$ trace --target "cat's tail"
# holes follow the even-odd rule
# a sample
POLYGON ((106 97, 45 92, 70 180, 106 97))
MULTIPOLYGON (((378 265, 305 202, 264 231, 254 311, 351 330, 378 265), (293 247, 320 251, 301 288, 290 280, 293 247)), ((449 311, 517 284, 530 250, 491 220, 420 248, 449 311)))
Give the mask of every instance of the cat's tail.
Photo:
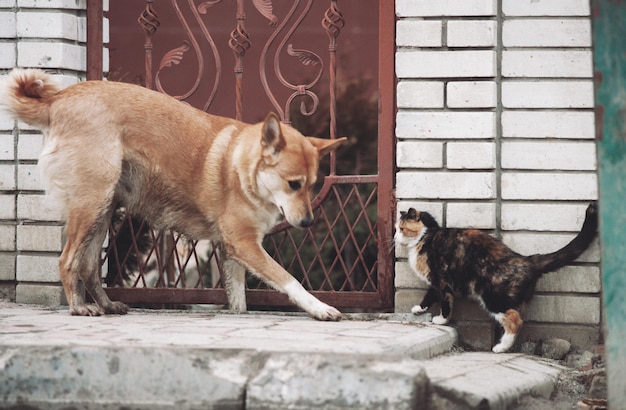
POLYGON ((597 232, 598 224, 598 212, 597 203, 595 202, 589 205, 586 211, 586 217, 580 232, 571 242, 561 249, 553 253, 542 255, 540 254, 529 256, 531 262, 535 271, 540 274, 554 271, 568 264, 580 256, 589 246, 595 237, 597 232))

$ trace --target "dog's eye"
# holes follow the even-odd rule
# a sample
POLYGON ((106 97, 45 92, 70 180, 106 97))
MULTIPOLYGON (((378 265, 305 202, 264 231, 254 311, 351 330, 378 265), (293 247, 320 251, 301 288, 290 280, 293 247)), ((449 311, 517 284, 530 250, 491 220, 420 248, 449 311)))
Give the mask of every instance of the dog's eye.
POLYGON ((300 189, 302 186, 301 182, 299 181, 288 181, 289 186, 292 190, 296 191, 300 189))

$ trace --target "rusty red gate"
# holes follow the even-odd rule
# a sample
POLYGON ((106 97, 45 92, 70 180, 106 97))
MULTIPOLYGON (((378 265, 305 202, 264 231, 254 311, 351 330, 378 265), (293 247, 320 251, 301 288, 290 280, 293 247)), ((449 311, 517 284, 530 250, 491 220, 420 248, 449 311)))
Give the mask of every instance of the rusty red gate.
MULTIPOLYGON (((393 263, 392 234, 393 212, 395 81, 394 67, 395 17, 393 0, 294 0, 274 3, 270 0, 249 0, 169 1, 149 0, 141 2, 112 2, 107 15, 111 29, 109 79, 138 83, 171 95, 205 111, 256 123, 269 111, 277 112, 282 120, 308 135, 338 138, 338 132, 348 133, 350 145, 332 156, 321 169, 325 174, 314 202, 315 225, 307 230, 291 229, 287 223, 278 224, 263 242, 265 249, 320 300, 346 310, 390 310, 393 306, 393 263), (365 19, 358 28, 350 30, 351 17, 365 19), (359 69, 376 69, 370 79, 359 69), (341 53, 342 47, 352 48, 347 58, 341 53), (373 138, 364 137, 372 128, 373 138)), ((133 304, 227 304, 218 243, 190 241, 175 232, 156 232, 120 208, 116 213, 103 254, 102 275, 110 298, 133 304)), ((88 0, 88 79, 100 79, 102 71, 102 0, 88 0)), ((247 281, 246 296, 250 307, 292 306, 286 297, 250 277, 247 281)))

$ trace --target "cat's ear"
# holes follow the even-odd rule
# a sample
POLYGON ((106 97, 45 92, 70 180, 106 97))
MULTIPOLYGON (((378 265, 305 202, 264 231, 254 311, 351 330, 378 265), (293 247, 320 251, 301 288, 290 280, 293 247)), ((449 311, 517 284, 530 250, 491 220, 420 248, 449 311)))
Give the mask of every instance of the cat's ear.
POLYGON ((420 219, 424 225, 428 228, 438 228, 439 226, 437 222, 432 215, 431 215, 427 212, 421 212, 420 215, 420 219))
POLYGON ((413 220, 417 220, 417 211, 413 208, 409 208, 408 213, 407 211, 407 216, 408 218, 413 220))

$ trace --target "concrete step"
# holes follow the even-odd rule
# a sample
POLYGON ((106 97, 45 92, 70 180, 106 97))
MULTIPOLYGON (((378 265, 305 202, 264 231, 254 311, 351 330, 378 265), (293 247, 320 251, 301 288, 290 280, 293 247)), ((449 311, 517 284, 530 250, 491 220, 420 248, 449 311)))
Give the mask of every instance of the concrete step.
POLYGON ((341 322, 319 322, 298 314, 233 314, 218 312, 133 311, 126 316, 71 317, 65 309, 51 309, 0 302, 0 408, 63 409, 70 407, 89 409, 271 409, 282 408, 305 409, 380 409, 449 408, 505 408, 522 394, 548 394, 560 372, 557 367, 520 355, 497 355, 490 353, 449 354, 457 339, 455 329, 427 324, 428 316, 398 315, 349 315, 341 322))

